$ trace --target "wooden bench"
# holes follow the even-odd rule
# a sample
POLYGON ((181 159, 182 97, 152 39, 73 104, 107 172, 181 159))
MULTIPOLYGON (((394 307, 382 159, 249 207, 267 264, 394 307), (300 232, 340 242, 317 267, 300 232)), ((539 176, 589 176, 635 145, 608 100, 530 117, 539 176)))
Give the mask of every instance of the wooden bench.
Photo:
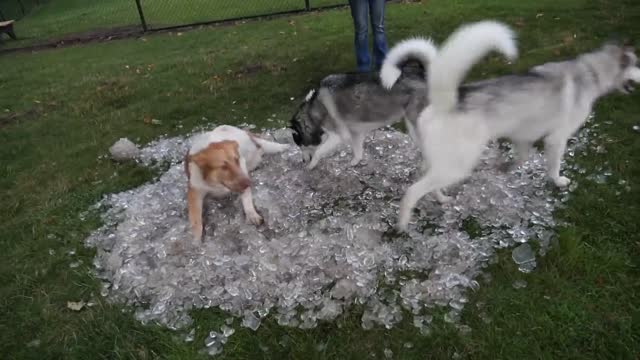
POLYGON ((9 20, 7 21, 1 21, 0 24, 0 34, 5 33, 7 33, 12 39, 17 40, 15 33, 13 28, 14 20, 9 20))

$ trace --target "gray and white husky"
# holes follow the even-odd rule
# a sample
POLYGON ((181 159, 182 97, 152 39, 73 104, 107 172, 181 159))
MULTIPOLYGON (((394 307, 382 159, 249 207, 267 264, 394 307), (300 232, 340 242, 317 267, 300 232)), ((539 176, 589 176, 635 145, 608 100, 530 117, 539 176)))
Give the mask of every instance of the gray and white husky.
POLYGON ((366 135, 375 129, 404 120, 411 136, 416 142, 415 122, 419 114, 428 104, 426 70, 430 61, 435 57, 436 49, 431 40, 414 38, 399 43, 390 50, 379 73, 346 73, 329 75, 321 81, 318 90, 311 90, 290 121, 295 143, 303 149, 303 161, 308 162, 308 168, 313 169, 323 157, 329 155, 340 143, 347 143, 352 147, 354 155, 351 165, 356 166, 363 158, 363 145, 366 135))
POLYGON ((608 43, 594 51, 580 55, 574 60, 548 63, 532 68, 527 74, 506 76, 460 85, 465 75, 474 63, 491 51, 496 50, 509 59, 516 59, 517 53, 514 33, 505 25, 489 20, 464 26, 454 32, 439 50, 429 67, 428 90, 431 104, 420 114, 417 125, 423 159, 428 170, 422 178, 409 187, 401 202, 398 226, 400 230, 406 230, 415 204, 427 193, 438 191, 469 176, 489 141, 500 138, 509 138, 514 145, 520 162, 527 160, 533 143, 542 138, 544 142, 548 176, 559 187, 568 186, 570 179, 560 175, 560 166, 568 138, 584 124, 597 98, 617 90, 627 93, 632 89, 631 82, 640 82, 640 68, 636 67, 637 58, 631 47, 608 43))

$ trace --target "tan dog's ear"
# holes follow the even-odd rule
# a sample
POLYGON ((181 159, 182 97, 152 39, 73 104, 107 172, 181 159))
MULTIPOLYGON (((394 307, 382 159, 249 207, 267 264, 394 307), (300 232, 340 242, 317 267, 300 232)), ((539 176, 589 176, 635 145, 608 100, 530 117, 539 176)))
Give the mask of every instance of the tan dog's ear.
POLYGON ((238 158, 239 158, 240 153, 239 152, 239 143, 235 141, 233 141, 233 149, 235 153, 237 159, 238 158))
MULTIPOLYGON (((209 144, 208 147, 195 154, 189 156, 190 161, 196 164, 204 175, 214 169, 217 166, 223 166, 224 161, 231 161, 239 159, 239 144, 234 141, 227 141, 223 141, 209 144)), ((238 165, 236 162, 231 165, 238 165)))
POLYGON ((240 155, 238 142, 234 141, 225 141, 221 143, 221 147, 225 147, 225 154, 227 154, 227 158, 225 160, 232 162, 231 166, 232 165, 239 165, 239 162, 238 162, 240 155))
POLYGON ((202 152, 199 152, 194 155, 190 155, 189 157, 190 161, 195 163, 200 169, 203 174, 204 174, 211 170, 211 166, 209 163, 208 154, 204 151, 200 151, 202 152))

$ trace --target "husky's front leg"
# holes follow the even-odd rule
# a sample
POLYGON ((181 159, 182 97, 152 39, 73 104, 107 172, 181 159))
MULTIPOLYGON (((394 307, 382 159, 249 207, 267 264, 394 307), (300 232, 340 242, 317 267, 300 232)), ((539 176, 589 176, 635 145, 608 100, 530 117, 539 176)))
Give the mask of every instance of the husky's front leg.
POLYGON ((407 129, 408 133, 415 145, 417 147, 421 148, 420 139, 417 132, 416 128, 409 119, 410 118, 405 118, 405 125, 407 129))
POLYGON ((548 175, 558 188, 568 186, 571 180, 568 178, 560 175, 560 169, 561 163, 566 147, 567 138, 562 138, 554 137, 545 139, 545 154, 547 161, 547 171, 548 175))
POLYGON ((319 145, 314 154, 307 168, 311 170, 316 167, 319 161, 324 157, 330 153, 341 143, 341 139, 339 135, 334 133, 328 133, 328 135, 324 142, 319 145))
POLYGON ((438 175, 433 172, 428 172, 425 176, 409 187, 402 198, 400 205, 399 218, 397 226, 398 230, 402 232, 406 232, 411 218, 411 213, 420 199, 427 194, 433 191, 439 190, 441 183, 437 177, 438 175))
POLYGON ((353 134, 351 145, 353 150, 354 156, 350 164, 352 166, 358 165, 363 158, 364 150, 363 146, 364 144, 365 134, 358 134, 353 134))
POLYGON ((303 163, 309 163, 311 160, 314 153, 315 153, 316 147, 306 146, 301 146, 302 157, 303 159, 303 163))

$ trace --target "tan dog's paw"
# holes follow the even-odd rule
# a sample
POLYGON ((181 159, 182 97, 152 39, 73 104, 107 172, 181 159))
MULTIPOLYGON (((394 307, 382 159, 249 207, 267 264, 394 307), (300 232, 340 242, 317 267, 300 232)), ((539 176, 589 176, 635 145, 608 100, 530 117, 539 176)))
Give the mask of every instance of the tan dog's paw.
POLYGON ((263 222, 263 218, 256 212, 252 212, 254 213, 248 213, 247 216, 247 221, 257 226, 261 225, 263 222))
POLYGON ((193 237, 193 243, 196 245, 200 244, 202 242, 203 228, 201 225, 199 226, 197 226, 192 229, 193 237))

